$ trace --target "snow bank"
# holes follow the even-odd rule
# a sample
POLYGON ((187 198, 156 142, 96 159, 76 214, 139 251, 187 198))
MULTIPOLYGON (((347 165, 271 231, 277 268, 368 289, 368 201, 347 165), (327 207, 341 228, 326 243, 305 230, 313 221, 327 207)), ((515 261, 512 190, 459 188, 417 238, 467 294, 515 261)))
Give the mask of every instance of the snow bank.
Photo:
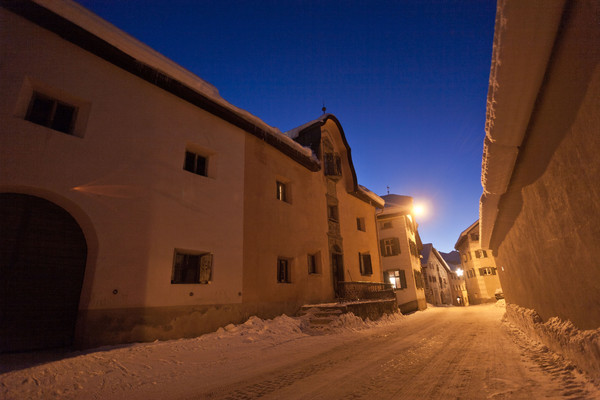
POLYGON ((506 314, 508 321, 512 323, 527 334, 541 342, 555 352, 562 354, 580 368, 588 373, 595 381, 600 382, 600 329, 580 331, 569 321, 564 321, 557 317, 550 318, 545 323, 536 311, 508 303, 506 307, 506 314))

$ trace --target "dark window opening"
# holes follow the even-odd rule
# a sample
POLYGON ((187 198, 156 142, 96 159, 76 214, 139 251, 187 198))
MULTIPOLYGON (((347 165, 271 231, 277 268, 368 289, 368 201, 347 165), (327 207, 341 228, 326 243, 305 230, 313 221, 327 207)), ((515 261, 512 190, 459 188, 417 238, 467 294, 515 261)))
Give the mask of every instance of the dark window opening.
POLYGON ((361 275, 372 275, 373 271, 372 270, 371 258, 370 254, 366 253, 359 253, 359 255, 360 271, 361 275))
POLYGON ((364 232, 366 231, 365 220, 364 218, 357 218, 357 229, 364 232))
POLYGON ((325 161, 324 166, 324 172, 326 176, 342 176, 341 167, 341 159, 339 154, 335 153, 325 153, 324 157, 325 161))
POLYGON ((290 270, 290 263, 288 259, 280 258, 279 258, 277 262, 277 282, 280 283, 291 283, 290 270))
POLYGON ((191 172, 195 174, 203 176, 207 176, 207 158, 201 155, 188 151, 186 151, 185 155, 184 170, 191 172))
POLYGON ((328 208, 328 216, 329 220, 335 221, 335 222, 339 221, 338 211, 338 207, 334 205, 329 205, 328 208))
POLYGON ((25 119, 36 124, 40 125, 68 134, 73 134, 73 131, 77 108, 50 97, 34 92, 31 100, 29 106, 25 119))
POLYGON ((212 280, 212 254, 207 253, 203 254, 190 254, 176 250, 171 282, 173 284, 198 284, 196 283, 207 284, 212 280))
POLYGON ((317 260, 317 255, 315 254, 309 254, 308 257, 308 273, 311 274, 316 274, 318 273, 317 260))

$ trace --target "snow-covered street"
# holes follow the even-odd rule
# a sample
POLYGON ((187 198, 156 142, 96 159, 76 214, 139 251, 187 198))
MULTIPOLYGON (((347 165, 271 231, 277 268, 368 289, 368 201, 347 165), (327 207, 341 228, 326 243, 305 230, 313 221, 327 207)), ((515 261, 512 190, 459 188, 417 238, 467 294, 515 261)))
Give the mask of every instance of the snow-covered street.
POLYGON ((543 346, 528 340, 518 331, 502 320, 505 308, 497 305, 432 308, 411 315, 388 318, 376 323, 366 323, 348 314, 322 335, 308 334, 307 319, 280 317, 268 322, 253 317, 243 325, 229 327, 199 338, 111 347, 67 354, 62 360, 42 362, 53 357, 55 353, 0 355, 0 399, 243 399, 260 398, 283 399, 398 399, 530 399, 553 398, 600 399, 599 388, 566 362, 543 346))

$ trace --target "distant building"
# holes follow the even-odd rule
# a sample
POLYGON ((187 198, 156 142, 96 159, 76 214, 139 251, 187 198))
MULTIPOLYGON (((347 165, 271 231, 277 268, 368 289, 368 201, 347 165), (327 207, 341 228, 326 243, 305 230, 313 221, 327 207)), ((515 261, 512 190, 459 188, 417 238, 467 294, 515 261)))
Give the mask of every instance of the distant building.
POLYGON ((459 251, 461 259, 470 304, 477 304, 496 301, 496 293, 501 293, 502 291, 494 258, 490 250, 481 248, 479 237, 479 221, 477 221, 460 234, 460 236, 454 247, 459 251))
POLYGON ((439 252, 442 257, 446 262, 449 267, 451 272, 449 274, 453 304, 457 306, 465 306, 469 305, 468 294, 466 287, 464 272, 461 262, 459 251, 453 251, 449 253, 439 252))
POLYGON ((349 282, 384 287, 379 255, 375 211, 383 207, 383 200, 358 184, 349 147, 339 121, 329 113, 286 134, 220 98, 217 89, 72 1, 29 1, 1 2, 0 125, 0 276, 2 299, 0 314, 0 352, 70 345, 84 346, 196 336, 232 322, 239 323, 252 315, 270 317, 283 313, 293 314, 305 303, 334 301, 349 282))
POLYGON ((413 197, 389 194, 381 197, 385 200, 385 208, 377 214, 377 224, 382 268, 384 275, 384 281, 392 283, 401 312, 408 312, 425 309, 426 305, 424 286, 419 255, 422 246, 418 232, 418 226, 412 214, 413 197))
POLYGON ((453 293, 450 284, 450 278, 451 270, 438 251, 434 248, 432 244, 428 243, 423 245, 421 262, 425 287, 425 294, 428 303, 435 305, 449 305, 453 304, 453 293))

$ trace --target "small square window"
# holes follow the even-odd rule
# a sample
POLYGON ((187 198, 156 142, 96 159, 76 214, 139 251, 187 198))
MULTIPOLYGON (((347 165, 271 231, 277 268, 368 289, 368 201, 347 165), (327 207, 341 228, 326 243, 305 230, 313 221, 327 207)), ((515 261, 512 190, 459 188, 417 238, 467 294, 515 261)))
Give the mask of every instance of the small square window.
POLYGON ((281 201, 288 202, 288 200, 287 185, 281 181, 277 181, 276 184, 276 198, 281 201))
POLYGON ((361 275, 371 275, 373 274, 371 261, 371 257, 369 253, 359 253, 359 257, 360 271, 361 275))
POLYGON ((171 282, 173 284, 206 284, 212 281, 212 254, 208 253, 195 253, 179 250, 175 250, 174 262, 173 266, 171 282))
POLYGON ((185 153, 184 170, 191 172, 195 174, 203 176, 207 176, 207 157, 201 155, 190 151, 186 151, 185 153))
POLYGON ((277 263, 277 282, 280 283, 291 283, 290 268, 290 260, 285 258, 278 258, 277 263))
POLYGON ((389 229, 393 227, 392 221, 385 221, 381 223, 381 229, 389 229))
POLYGON ((74 125, 77 112, 77 107, 64 103, 54 98, 42 94, 34 91, 32 96, 25 119, 36 124, 40 125, 68 134, 73 134, 74 125))
POLYGON ((366 231, 365 220, 364 218, 357 218, 357 229, 364 232, 366 231))

